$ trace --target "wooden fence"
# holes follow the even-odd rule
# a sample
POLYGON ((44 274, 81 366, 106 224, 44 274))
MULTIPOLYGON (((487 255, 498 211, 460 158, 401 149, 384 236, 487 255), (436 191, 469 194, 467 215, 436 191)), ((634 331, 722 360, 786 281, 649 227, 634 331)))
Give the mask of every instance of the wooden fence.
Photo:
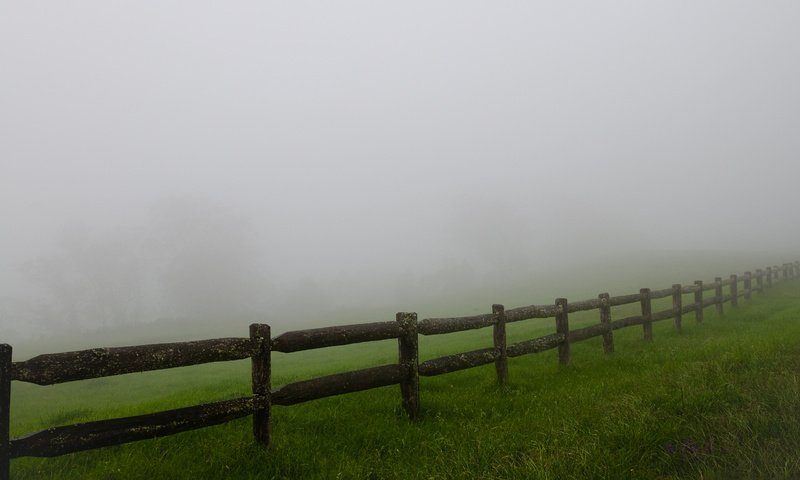
POLYGON ((720 315, 725 302, 736 308, 740 296, 750 300, 752 292, 760 292, 778 282, 800 277, 799 261, 726 278, 717 277, 713 283, 695 281, 693 285, 676 284, 661 290, 642 289, 637 293, 612 297, 603 292, 598 298, 575 302, 560 298, 550 305, 533 305, 506 310, 503 305, 492 305, 492 313, 458 318, 427 318, 418 322, 416 313, 398 313, 394 322, 381 322, 291 331, 271 339, 269 324, 252 324, 247 337, 110 348, 99 348, 73 352, 40 355, 25 361, 12 362, 12 346, 0 343, 0 480, 8 479, 10 459, 26 456, 47 457, 159 437, 218 424, 251 415, 255 440, 265 445, 271 442, 271 405, 290 405, 330 396, 399 384, 403 409, 412 420, 418 417, 420 407, 419 376, 433 376, 494 363, 499 384, 506 384, 508 376, 508 358, 557 348, 560 365, 570 363, 570 344, 598 336, 603 336, 603 348, 606 353, 614 352, 613 331, 642 324, 644 340, 652 340, 652 323, 672 318, 676 329, 680 332, 684 314, 695 312, 695 321, 702 322, 704 308, 714 305, 720 315), (252 395, 239 398, 142 415, 53 427, 18 438, 10 439, 10 395, 12 380, 48 385, 78 380, 246 358, 250 358, 252 366, 252 395), (399 346, 398 363, 330 375, 285 385, 271 390, 271 351, 290 352, 397 338, 399 346), (419 362, 418 335, 437 335, 487 327, 493 327, 493 346, 419 362), (535 318, 555 318, 555 333, 507 345, 506 324, 535 318), (587 310, 599 310, 599 323, 575 330, 569 328, 569 314, 587 310), (613 320, 610 307, 640 303, 641 314, 613 320), (653 313, 652 300, 672 297, 672 308, 653 313), (694 293, 694 303, 683 305, 683 295, 694 293), (713 296, 705 297, 707 291, 713 291, 713 296))

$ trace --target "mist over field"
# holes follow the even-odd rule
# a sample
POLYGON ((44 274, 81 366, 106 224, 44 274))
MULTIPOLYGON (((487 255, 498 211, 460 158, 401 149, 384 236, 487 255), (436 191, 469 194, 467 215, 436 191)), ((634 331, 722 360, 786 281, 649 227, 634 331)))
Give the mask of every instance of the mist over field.
POLYGON ((795 2, 584 2, 565 4, 494 2, 253 2, 213 3, 83 1, 79 2, 7 2, 0 7, 0 241, 0 341, 7 343, 88 338, 99 331, 111 343, 197 338, 216 334, 245 335, 248 322, 269 322, 276 332, 305 326, 393 319, 394 311, 417 311, 423 316, 488 311, 492 302, 514 306, 552 301, 553 297, 666 286, 797 260, 800 153, 800 5, 795 2))

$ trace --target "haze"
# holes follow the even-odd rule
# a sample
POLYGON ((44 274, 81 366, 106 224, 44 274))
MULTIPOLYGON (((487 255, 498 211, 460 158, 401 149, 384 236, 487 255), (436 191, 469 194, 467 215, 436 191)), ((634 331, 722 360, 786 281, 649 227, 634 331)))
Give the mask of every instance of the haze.
MULTIPOLYGON (((43 2, 4 2, 0 9, 0 331, 8 343, 112 329, 166 340, 167 325, 204 325, 210 330, 243 336, 248 321, 265 321, 278 330, 307 325, 392 319, 395 311, 419 311, 420 315, 485 311, 493 301, 519 305, 663 280, 654 287, 797 259, 800 131, 800 5, 796 2, 305 2, 43 2)), ((202 336, 200 329, 176 334, 180 338, 202 336)))

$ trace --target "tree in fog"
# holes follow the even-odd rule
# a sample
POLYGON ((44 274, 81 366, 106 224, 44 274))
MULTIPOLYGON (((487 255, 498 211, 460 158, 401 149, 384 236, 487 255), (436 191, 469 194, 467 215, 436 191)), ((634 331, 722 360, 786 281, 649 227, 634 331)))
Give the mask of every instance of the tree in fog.
POLYGON ((223 320, 227 317, 255 312, 263 301, 268 288, 260 245, 249 222, 235 212, 205 199, 194 197, 170 197, 157 202, 152 208, 149 227, 151 247, 158 266, 156 287, 159 293, 162 313, 168 316, 223 320))
POLYGON ((64 324, 80 326, 117 325, 137 320, 142 316, 144 307, 143 290, 145 282, 144 255, 141 249, 141 239, 137 230, 120 230, 104 236, 93 236, 84 225, 74 225, 63 231, 52 254, 39 257, 24 263, 22 269, 24 275, 38 291, 36 300, 27 302, 27 316, 30 321, 45 324, 64 324))

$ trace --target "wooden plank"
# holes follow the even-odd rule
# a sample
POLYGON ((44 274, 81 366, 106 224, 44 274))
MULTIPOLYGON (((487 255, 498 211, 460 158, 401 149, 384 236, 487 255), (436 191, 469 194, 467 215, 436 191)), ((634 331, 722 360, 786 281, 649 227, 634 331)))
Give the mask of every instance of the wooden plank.
POLYGON ((579 329, 570 331, 569 334, 569 342, 571 343, 581 341, 590 338, 603 335, 612 330, 610 324, 605 324, 601 323, 579 329))
POLYGON ((599 308, 601 305, 599 298, 597 299, 590 299, 577 302, 573 302, 569 303, 567 309, 568 313, 572 313, 580 311, 590 310, 599 308))
POLYGON ((325 376, 309 380, 287 384, 272 392, 272 405, 292 405, 321 398, 355 392, 386 386, 399 384, 403 378, 403 369, 398 363, 325 376))
POLYGON ((643 325, 643 336, 645 341, 652 341, 653 337, 652 326, 652 310, 650 298, 650 288, 643 288, 640 290, 641 298, 640 302, 641 306, 642 316, 644 320, 643 325))
POLYGON ((697 293, 698 291, 702 291, 702 285, 702 281, 697 281, 701 283, 699 284, 696 283, 692 285, 682 285, 681 284, 682 292, 686 294, 691 293, 697 293))
POLYGON ((495 361, 496 372, 499 385, 506 385, 508 380, 507 347, 506 329, 504 311, 504 306, 499 304, 492 305, 493 316, 495 317, 495 323, 493 331, 493 337, 494 347, 497 353, 497 357, 495 361))
POLYGON ((695 293, 694 299, 696 307, 695 312, 696 323, 700 323, 703 321, 704 313, 704 306, 703 293, 704 289, 702 280, 697 280, 694 282, 698 289, 695 293))
POLYGON ((652 290, 650 293, 650 298, 651 300, 669 297, 673 294, 673 287, 659 290, 652 290))
POLYGON ((252 414, 255 407, 254 397, 245 397, 232 400, 228 400, 144 415, 104 420, 51 428, 12 440, 10 445, 12 458, 25 456, 44 457, 52 457, 75 452, 155 438, 219 424, 252 414))
POLYGON ((734 275, 731 275, 731 277, 726 279, 722 279, 721 281, 721 285, 724 286, 726 286, 730 285, 733 280, 734 275))
POLYGON ((738 278, 736 274, 732 274, 730 277, 730 288, 731 306, 735 308, 738 307, 738 278))
POLYGON ((678 333, 682 333, 682 316, 683 312, 682 307, 682 302, 683 292, 681 284, 673 284, 672 289, 673 290, 672 297, 672 301, 674 324, 675 328, 678 333))
POLYGON ((493 325, 493 318, 492 314, 484 314, 475 316, 448 318, 427 318, 420 321, 417 327, 418 334, 429 335, 433 335, 444 334, 474 329, 489 327, 493 325))
MULTIPOLYGON (((445 356, 426 361, 420 364, 419 369, 420 376, 433 376, 471 368, 492 363, 498 358, 498 354, 495 348, 486 348, 478 350, 445 356)), ((509 357, 511 355, 509 346, 509 357)))
POLYGON ((561 334, 557 333, 525 341, 519 342, 509 345, 507 349, 509 357, 515 357, 532 353, 536 353, 554 348, 558 346, 565 341, 565 337, 561 334))
POLYGON ((674 319, 675 314, 675 310, 671 308, 671 309, 661 311, 654 313, 652 313, 651 317, 651 321, 654 322, 660 321, 672 318, 674 319))
POLYGON ((506 323, 520 321, 535 318, 546 318, 555 317, 557 313, 557 308, 553 305, 528 305, 530 306, 519 307, 505 311, 506 323))
POLYGON ((762 269, 757 269, 756 274, 756 290, 759 294, 763 294, 764 288, 764 283, 763 281, 764 273, 762 269))
POLYGON ((10 477, 10 461, 11 457, 10 446, 10 415, 11 387, 12 347, 7 344, 0 344, 0 480, 8 480, 10 477))
MULTIPOLYGON (((716 290, 717 286, 716 283, 716 279, 714 283, 709 283, 704 285, 704 291, 715 290, 716 290)), ((716 277, 719 278, 721 277, 716 277)))
POLYGON ((744 284, 743 282, 744 297, 747 301, 751 299, 752 287, 752 273, 748 270, 744 275, 744 284))
POLYGON ((376 322, 372 323, 357 324, 310 329, 286 332, 272 340, 272 351, 276 351, 288 353, 312 349, 397 338, 400 332, 396 322, 376 322))
POLYGON ((271 332, 270 326, 265 324, 251 324, 249 330, 251 342, 255 345, 251 358, 251 376, 252 392, 255 398, 259 400, 253 415, 253 432, 256 441, 267 446, 271 443, 272 434, 271 419, 271 355, 270 348, 271 342, 270 338, 271 332))
POLYGON ((401 375, 400 386, 403 407, 410 419, 414 420, 419 417, 420 400, 419 369, 418 337, 417 326, 417 313, 412 313, 401 312, 396 314, 396 321, 401 332, 398 338, 399 352, 399 362, 401 375))
POLYGON ((564 336, 564 340, 558 347, 559 364, 562 366, 566 366, 570 363, 571 352, 569 338, 568 302, 566 298, 558 298, 555 302, 555 306, 560 312, 555 316, 556 329, 556 333, 564 336))
POLYGON ((713 297, 707 298, 703 300, 703 306, 704 308, 712 305, 718 305, 720 301, 720 297, 713 297))
POLYGON ((643 324, 645 320, 643 316, 639 315, 636 315, 612 321, 611 324, 613 330, 624 328, 631 326, 643 324))
POLYGON ((14 362, 13 367, 12 379, 43 385, 48 385, 71 381, 186 366, 205 363, 243 359, 250 357, 253 347, 249 338, 223 338, 206 340, 123 347, 101 348, 70 352, 40 355, 23 362, 14 362))
POLYGON ((688 305, 683 305, 681 309, 681 313, 684 314, 689 313, 693 311, 697 311, 699 309, 698 308, 697 304, 690 304, 688 305))
POLYGON ((611 310, 608 293, 602 293, 597 296, 601 300, 600 315, 600 320, 601 324, 609 326, 607 332, 603 334, 603 344, 604 352, 607 354, 613 353, 614 349, 613 334, 613 330, 611 327, 611 310))
POLYGON ((626 295, 611 297, 609 298, 609 302, 611 306, 616 306, 633 303, 640 302, 641 298, 641 294, 629 294, 631 295, 626 295))

